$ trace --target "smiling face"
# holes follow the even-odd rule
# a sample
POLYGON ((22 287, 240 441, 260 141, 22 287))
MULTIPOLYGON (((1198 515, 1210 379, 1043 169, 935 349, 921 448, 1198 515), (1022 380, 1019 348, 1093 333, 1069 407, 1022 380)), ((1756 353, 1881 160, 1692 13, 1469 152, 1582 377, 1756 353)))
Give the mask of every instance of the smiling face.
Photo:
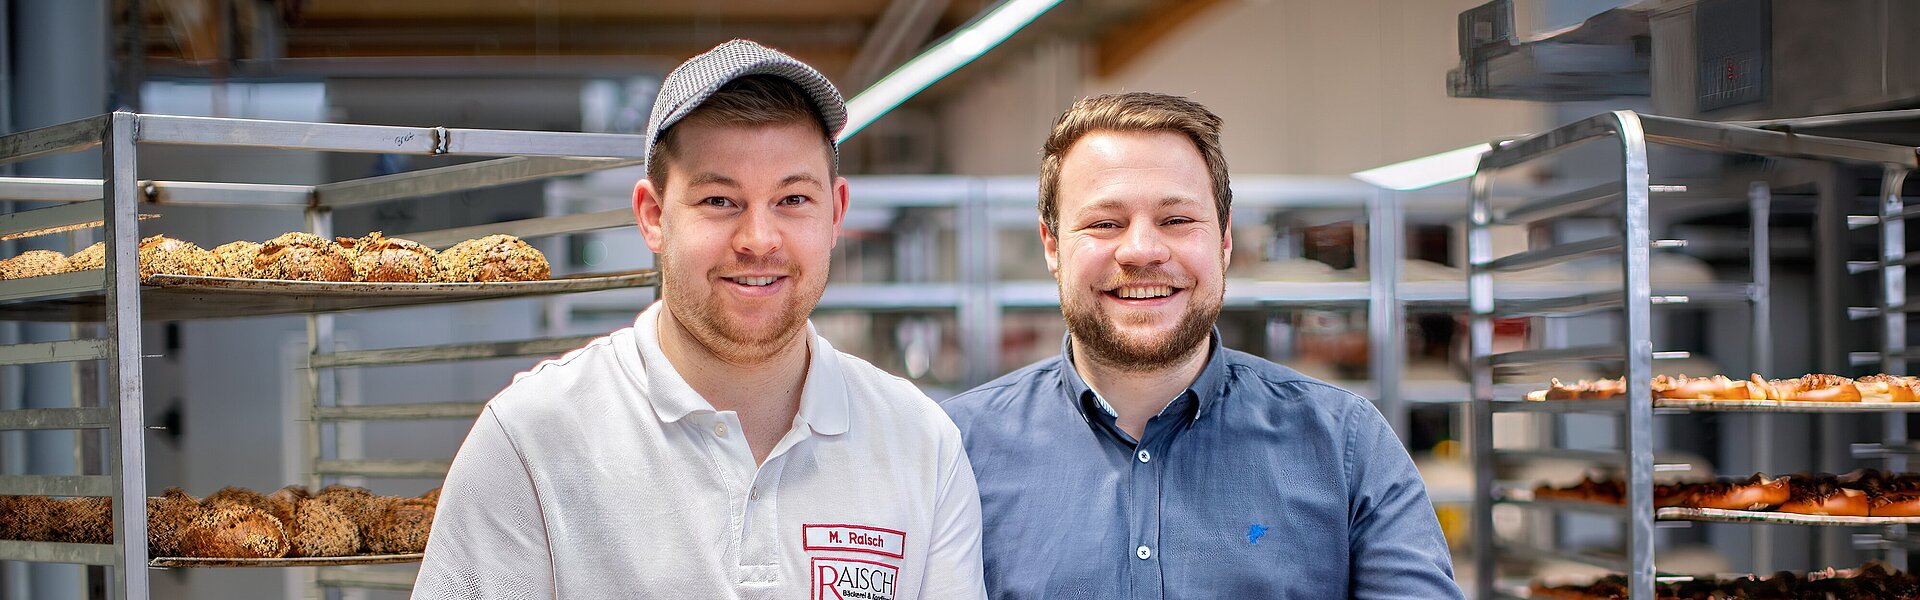
POLYGON ((663 190, 643 179, 635 190, 635 215, 661 270, 660 294, 669 313, 702 345, 719 358, 742 365, 764 360, 797 338, 825 289, 830 255, 849 199, 846 182, 832 174, 821 127, 805 122, 757 125, 691 120, 676 125, 663 190))
POLYGON ((1061 157, 1056 195, 1057 231, 1040 226, 1049 266, 1059 284, 1063 314, 1077 350, 1102 363, 1131 368, 1163 368, 1204 349, 1222 303, 1231 240, 1226 223, 1221 222, 1207 165, 1187 135, 1169 131, 1096 131, 1081 138, 1061 157))

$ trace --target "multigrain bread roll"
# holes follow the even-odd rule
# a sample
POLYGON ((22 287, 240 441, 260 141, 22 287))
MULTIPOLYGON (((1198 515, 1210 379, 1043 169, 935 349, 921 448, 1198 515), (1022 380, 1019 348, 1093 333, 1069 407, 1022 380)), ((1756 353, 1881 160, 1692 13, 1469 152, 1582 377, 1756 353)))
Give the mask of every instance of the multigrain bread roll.
POLYGON ((64 273, 70 269, 68 258, 60 252, 45 250, 30 250, 12 258, 0 261, 0 280, 19 279, 64 273))
POLYGON ((355 282, 413 283, 434 282, 440 280, 440 270, 437 253, 430 248, 406 239, 385 237, 381 232, 375 231, 362 238, 339 238, 340 244, 347 249, 353 266, 355 282))
POLYGON ((307 281, 351 281, 353 270, 345 253, 338 244, 309 233, 290 232, 263 243, 253 264, 260 278, 268 279, 307 281))
POLYGON ((309 499, 301 499, 296 503, 294 519, 286 523, 291 545, 289 556, 320 557, 348 556, 358 551, 363 545, 358 525, 343 511, 333 504, 309 499))
POLYGON ((55 499, 41 496, 13 496, 10 502, 14 510, 12 515, 15 528, 16 539, 30 541, 53 541, 62 523, 62 508, 55 499))
POLYGON ((104 269, 105 263, 105 242, 98 242, 68 257, 68 271, 82 271, 100 269, 104 269))
POLYGON ((197 276, 216 276, 221 272, 218 257, 211 252, 203 249, 192 243, 159 235, 143 239, 138 250, 140 275, 143 280, 158 274, 197 276))
POLYGON ((424 552, 435 511, 435 504, 420 498, 388 498, 377 503, 380 507, 374 520, 363 527, 366 538, 365 545, 369 551, 378 554, 396 554, 424 552))
POLYGON ((76 497, 56 500, 64 524, 56 534, 56 541, 72 543, 109 544, 113 543, 112 508, 112 497, 76 497))
POLYGON ((258 243, 241 240, 217 246, 213 251, 221 262, 221 276, 233 278, 260 278, 255 262, 262 245, 258 243))
POLYGON ((181 555, 191 557, 255 558, 278 558, 286 555, 290 546, 281 523, 270 514, 259 509, 236 504, 230 504, 205 510, 182 534, 180 542, 181 555))
POLYGON ((203 499, 201 503, 202 507, 208 509, 214 509, 237 506, 256 509, 273 515, 273 504, 267 496, 247 488, 228 486, 203 499))
POLYGON ((549 264, 542 253, 518 238, 510 235, 494 235, 462 242, 440 253, 440 268, 443 281, 456 283, 535 281, 548 279, 550 272, 549 264))
POLYGON ((149 555, 157 557, 181 556, 180 543, 181 535, 199 519, 203 512, 199 502, 179 488, 170 486, 160 497, 147 499, 149 555))

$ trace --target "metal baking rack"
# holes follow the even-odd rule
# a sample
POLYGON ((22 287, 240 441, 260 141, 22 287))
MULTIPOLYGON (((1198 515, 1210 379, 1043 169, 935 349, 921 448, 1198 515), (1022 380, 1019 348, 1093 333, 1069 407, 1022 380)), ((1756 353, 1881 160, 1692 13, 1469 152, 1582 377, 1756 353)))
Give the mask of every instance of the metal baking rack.
MULTIPOLYGON (((313 233, 330 238, 332 209, 537 180, 641 163, 644 140, 626 135, 363 125, 170 116, 118 112, 0 137, 0 164, 95 148, 103 149, 105 179, 0 178, 0 199, 61 203, 53 207, 0 214, 0 238, 43 234, 103 225, 107 252, 106 269, 0 282, 0 320, 47 319, 103 322, 104 337, 0 346, 0 365, 104 361, 101 405, 0 411, 0 430, 103 430, 104 471, 83 463, 81 476, 0 475, 0 495, 112 496, 115 544, 0 541, 0 560, 76 563, 109 568, 108 597, 147 599, 149 566, 307 566, 419 560, 417 554, 261 561, 161 558, 149 561, 144 510, 146 486, 141 321, 277 314, 308 314, 309 367, 305 371, 308 484, 314 486, 344 476, 443 477, 449 460, 344 460, 320 442, 322 429, 349 422, 404 419, 471 419, 481 411, 482 402, 338 406, 332 374, 342 368, 498 357, 555 355, 583 344, 585 338, 557 338, 334 352, 332 312, 567 293, 655 284, 653 273, 635 272, 512 284, 356 284, 292 283, 163 277, 143 286, 136 269, 141 204, 280 208, 303 211, 313 233), (312 186, 141 180, 136 165, 137 147, 146 144, 235 147, 414 155, 495 157, 465 164, 312 186)), ((503 233, 528 238, 631 226, 629 211, 607 211, 404 234, 435 248, 480 235, 503 233)), ((311 576, 321 586, 411 587, 411 572, 358 573, 322 567, 311 576)))
MULTIPOLYGON (((1756 128, 1615 111, 1584 119, 1544 133, 1499 145, 1483 156, 1472 180, 1468 243, 1468 277, 1475 502, 1473 530, 1476 579, 1482 599, 1501 596, 1495 561, 1506 549, 1494 535, 1495 463, 1536 458, 1569 458, 1619 466, 1626 482, 1626 503, 1609 512, 1624 521, 1620 560, 1584 561, 1626 573, 1632 598, 1654 597, 1654 491, 1653 416, 1736 408, 1732 406, 1679 405, 1621 399, 1535 402, 1495 397, 1495 370, 1527 364, 1602 362, 1623 366, 1628 398, 1650 398, 1655 359, 1684 355, 1654 348, 1650 312, 1663 304, 1650 277, 1652 251, 1684 245, 1684 240, 1653 240, 1648 206, 1665 194, 1684 192, 1682 186, 1658 185, 1649 177, 1649 145, 1665 145, 1700 150, 1839 163, 1877 165, 1900 174, 1917 167, 1914 148, 1852 140, 1801 135, 1756 128), (1553 317, 1568 313, 1556 307, 1508 301, 1496 293, 1493 273, 1539 268, 1598 254, 1621 256, 1622 282, 1577 308, 1580 312, 1611 311, 1621 316, 1617 343, 1537 348, 1495 353, 1492 349, 1494 319, 1501 317, 1553 317), (1490 195, 1491 176, 1583 142, 1618 143, 1619 177, 1610 183, 1496 210, 1490 195), (1520 411, 1552 414, 1582 412, 1618 415, 1620 436, 1616 451, 1496 450, 1493 446, 1493 413, 1520 411), (1504 256, 1493 256, 1492 226, 1534 224, 1572 215, 1611 214, 1619 233, 1583 241, 1542 246, 1504 256)), ((1745 190, 1752 237, 1750 297, 1754 369, 1768 371, 1771 330, 1768 219, 1772 206, 1771 187, 1765 182, 1752 182, 1745 190)), ((1796 406, 1740 407, 1744 410, 1842 412, 1850 407, 1796 406)), ((1756 530, 1756 553, 1765 549, 1764 530, 1756 530)), ((1546 511, 1566 508, 1567 503, 1535 503, 1546 511)), ((1903 364, 1889 362, 1888 373, 1904 370, 1903 364)), ((1756 457, 1767 452, 1756 439, 1756 457)))

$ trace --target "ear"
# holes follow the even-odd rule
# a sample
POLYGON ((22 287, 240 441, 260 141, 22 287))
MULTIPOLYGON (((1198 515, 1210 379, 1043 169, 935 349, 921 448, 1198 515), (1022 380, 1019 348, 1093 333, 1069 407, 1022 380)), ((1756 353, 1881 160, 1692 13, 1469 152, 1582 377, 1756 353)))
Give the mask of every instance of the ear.
POLYGON ((850 193, 848 181, 843 177, 835 177, 831 192, 833 199, 833 241, 829 248, 837 247, 837 245, 845 215, 850 205, 850 193))
POLYGON ((1231 225, 1231 217, 1230 214, 1228 218, 1222 225, 1222 252, 1223 260, 1222 264, 1223 272, 1231 266, 1231 259, 1233 252, 1233 245, 1231 225))
POLYGON ((1050 273, 1058 279, 1059 266, 1058 249, 1058 239, 1047 226, 1044 220, 1039 220, 1039 231, 1043 245, 1045 259, 1050 273))
POLYGON ((637 182, 633 194, 633 209, 637 224, 650 250, 657 254, 663 251, 664 242, 662 218, 663 208, 663 200, 653 183, 647 179, 642 179, 637 182))

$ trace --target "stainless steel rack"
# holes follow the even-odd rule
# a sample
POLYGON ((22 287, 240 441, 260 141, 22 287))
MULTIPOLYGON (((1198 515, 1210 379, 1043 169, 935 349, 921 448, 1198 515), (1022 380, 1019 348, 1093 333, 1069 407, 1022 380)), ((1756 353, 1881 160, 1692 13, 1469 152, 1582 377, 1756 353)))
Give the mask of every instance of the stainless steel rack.
MULTIPOLYGON (((1493 525, 1493 505, 1502 500, 1495 487, 1495 459, 1512 452, 1495 452, 1492 433, 1494 412, 1595 413, 1618 415, 1620 436, 1615 450, 1578 457, 1620 467, 1626 478, 1626 504, 1601 510, 1552 502, 1531 504, 1546 510, 1570 509, 1616 516, 1623 520, 1624 544, 1615 558, 1591 562, 1626 573, 1632 598, 1652 598, 1655 586, 1653 476, 1660 466, 1654 463, 1653 416, 1727 410, 1818 412, 1861 409, 1788 403, 1756 405, 1653 402, 1650 386, 1655 360, 1667 355, 1653 346, 1650 312, 1665 303, 1650 278, 1652 251, 1684 243, 1654 240, 1649 208, 1669 186, 1652 185, 1648 146, 1663 145, 1699 150, 1839 163, 1878 165, 1888 169, 1892 198, 1882 215, 1899 215, 1897 175, 1917 167, 1914 148, 1616 111, 1498 146, 1483 156, 1470 184, 1472 199, 1468 239, 1473 452, 1475 478, 1474 539, 1476 579, 1483 599, 1500 595, 1495 561, 1502 553, 1493 525), (1617 144, 1621 168, 1613 182, 1497 210, 1489 193, 1492 176, 1584 142, 1617 144), (1506 363, 1603 362, 1624 366, 1625 399, 1528 402, 1496 397, 1495 368, 1506 363), (1495 271, 1530 268, 1601 254, 1621 256, 1622 282, 1577 307, 1509 301, 1496 291, 1495 271), (1498 353, 1492 351, 1494 318, 1509 316, 1556 316, 1569 309, 1615 311, 1621 315, 1617 342, 1597 346, 1541 348, 1498 353), (1495 257, 1490 229, 1495 225, 1530 224, 1603 210, 1617 224, 1618 234, 1495 257)), ((1773 206, 1769 184, 1755 181, 1745 189, 1752 236, 1750 302, 1755 370, 1768 371, 1771 333, 1768 217, 1773 206)), ((1904 363, 1894 362, 1901 349, 1886 349, 1888 372, 1904 371, 1904 363)), ((1879 308, 1882 315, 1901 315, 1898 301, 1879 308)), ((1883 260, 1886 272, 1898 272, 1899 255, 1883 260)), ((1889 405, 1875 410, 1920 410, 1920 405, 1889 405)), ((1898 279, 1888 279, 1888 289, 1898 289, 1898 279)), ((1565 458, 1565 452, 1535 453, 1565 458)))
MULTIPOLYGON (((639 136, 425 127, 402 127, 167 116, 120 112, 0 137, 0 164, 99 147, 104 149, 104 179, 0 178, 0 199, 65 203, 57 206, 0 215, 0 239, 104 225, 107 251, 106 269, 0 282, 0 320, 104 321, 105 337, 0 346, 0 365, 104 360, 106 380, 101 406, 0 411, 0 430, 94 429, 107 431, 105 473, 66 476, 0 475, 0 494, 113 497, 114 544, 0 541, 0 560, 80 563, 110 567, 110 598, 147 598, 149 566, 311 566, 418 560, 416 556, 263 561, 149 560, 145 540, 146 452, 141 346, 141 321, 291 314, 307 314, 309 368, 305 369, 307 482, 314 486, 342 477, 443 477, 448 460, 345 460, 322 442, 322 429, 349 422, 404 419, 470 419, 479 413, 482 402, 340 406, 332 376, 337 369, 486 358, 555 355, 582 344, 583 338, 556 338, 349 351, 335 350, 332 312, 508 298, 654 285, 652 272, 632 272, 512 284, 380 284, 302 283, 159 277, 143 286, 136 267, 141 204, 280 208, 303 211, 313 233, 330 238, 333 208, 477 189, 640 163, 645 148, 639 136), (312 186, 141 180, 135 150, 145 144, 188 145, 439 156, 499 157, 464 164, 312 186)), ((630 212, 608 211, 403 234, 428 245, 444 246, 465 238, 498 233, 535 237, 630 226, 630 212)), ((408 587, 412 576, 405 572, 363 573, 321 567, 312 578, 320 586, 408 587)))

